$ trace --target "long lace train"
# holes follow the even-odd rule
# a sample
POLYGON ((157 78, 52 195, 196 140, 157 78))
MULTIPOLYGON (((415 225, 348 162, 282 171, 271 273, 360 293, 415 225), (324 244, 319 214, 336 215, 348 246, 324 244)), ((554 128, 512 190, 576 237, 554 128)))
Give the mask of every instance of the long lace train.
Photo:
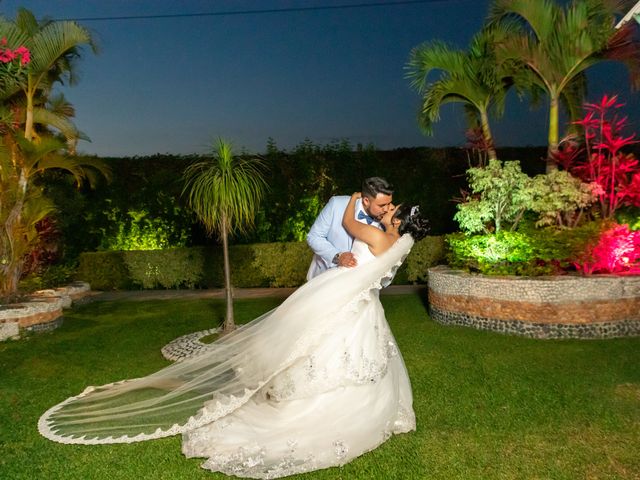
POLYGON ((205 353, 175 364, 146 377, 89 389, 49 409, 39 420, 39 430, 46 437, 62 443, 126 443, 183 433, 183 453, 190 457, 206 457, 203 467, 224 473, 253 478, 273 478, 343 464, 384 442, 390 435, 415 429, 410 383, 405 366, 387 322, 378 296, 380 288, 388 283, 414 243, 407 234, 380 257, 373 257, 360 245, 359 267, 354 269, 334 269, 319 276, 301 287, 280 306, 213 344, 205 353))

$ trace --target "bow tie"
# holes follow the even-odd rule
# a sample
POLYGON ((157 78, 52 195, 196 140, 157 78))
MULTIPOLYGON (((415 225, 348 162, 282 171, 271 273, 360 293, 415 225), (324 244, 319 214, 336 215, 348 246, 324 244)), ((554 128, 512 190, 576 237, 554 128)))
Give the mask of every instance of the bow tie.
POLYGON ((374 219, 370 216, 366 214, 362 211, 359 211, 357 216, 358 220, 362 220, 365 219, 367 223, 367 224, 371 225, 374 221, 374 219))

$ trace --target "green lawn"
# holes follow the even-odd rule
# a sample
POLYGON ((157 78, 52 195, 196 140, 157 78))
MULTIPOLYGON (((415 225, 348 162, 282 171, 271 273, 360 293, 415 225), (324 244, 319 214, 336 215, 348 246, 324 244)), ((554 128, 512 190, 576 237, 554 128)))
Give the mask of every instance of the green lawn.
MULTIPOLYGON (((381 447, 345 466, 296 477, 317 479, 640 479, 640 338, 599 341, 545 341, 511 337, 468 329, 439 326, 428 318, 422 300, 416 295, 382 297, 388 318, 402 350, 412 380, 418 431, 393 438, 381 447)), ((36 421, 47 408, 86 387, 150 373, 168 364, 160 355, 160 348, 175 337, 217 324, 224 314, 224 304, 217 300, 193 300, 189 301, 97 302, 68 311, 64 325, 54 332, 0 344, 0 479, 205 479, 228 478, 199 469, 200 460, 183 458, 178 437, 128 445, 70 446, 50 442, 37 434, 36 421)), ((238 321, 247 321, 279 304, 278 299, 236 301, 238 321)))

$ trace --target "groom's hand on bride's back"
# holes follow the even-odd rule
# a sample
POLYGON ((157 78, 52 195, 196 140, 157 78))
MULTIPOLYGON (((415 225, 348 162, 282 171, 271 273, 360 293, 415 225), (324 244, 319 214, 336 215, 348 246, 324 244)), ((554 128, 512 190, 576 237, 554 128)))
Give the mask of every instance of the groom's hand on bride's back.
POLYGON ((354 267, 357 265, 357 261, 353 253, 349 252, 343 252, 339 255, 338 262, 338 266, 347 267, 354 267))

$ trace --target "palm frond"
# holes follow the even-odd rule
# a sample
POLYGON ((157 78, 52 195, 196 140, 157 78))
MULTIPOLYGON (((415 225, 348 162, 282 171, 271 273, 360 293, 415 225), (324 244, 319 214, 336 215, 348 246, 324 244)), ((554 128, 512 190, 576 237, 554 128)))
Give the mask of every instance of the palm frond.
POLYGON ((25 8, 21 7, 17 11, 15 23, 16 27, 28 37, 30 37, 37 33, 40 27, 40 25, 37 20, 33 13, 25 8))
POLYGON ((75 54, 78 50, 72 50, 81 45, 90 45, 93 49, 94 43, 92 37, 89 31, 75 22, 69 21, 52 22, 40 30, 31 38, 29 43, 32 51, 32 60, 30 66, 31 71, 36 75, 42 74, 46 72, 67 53, 71 51, 75 54))
POLYGON ((628 68, 631 86, 636 90, 640 90, 640 25, 636 22, 627 22, 612 35, 602 53, 603 59, 619 61, 628 68))
POLYGON ((184 173, 185 183, 182 194, 187 194, 188 203, 204 226, 208 233, 222 233, 226 226, 222 223, 225 219, 230 223, 226 227, 229 233, 244 232, 252 227, 257 209, 267 187, 263 174, 265 166, 263 160, 258 157, 234 157, 231 144, 220 139, 212 157, 188 166, 184 173))
POLYGON ((491 6, 488 21, 490 24, 500 22, 507 18, 511 21, 520 23, 522 31, 531 33, 539 40, 552 36, 556 23, 559 9, 555 2, 551 0, 495 0, 491 6))
POLYGON ((3 17, 0 17, 0 38, 7 38, 7 45, 11 48, 15 48, 20 46, 25 45, 29 37, 27 33, 21 29, 13 22, 3 17))
POLYGON ((33 114, 34 122, 45 126, 49 126, 59 130, 62 135, 69 141, 85 140, 90 141, 89 137, 77 129, 76 125, 64 115, 42 108, 34 108, 33 114))
POLYGON ((585 100, 587 92, 587 79, 585 73, 581 73, 575 76, 569 84, 564 88, 560 97, 561 104, 563 108, 568 114, 570 122, 570 130, 573 130, 572 123, 582 117, 583 111, 582 106, 585 100))
POLYGON ((451 49, 445 42, 437 41, 425 43, 413 49, 410 55, 410 59, 407 65, 407 76, 411 81, 411 86, 422 93, 429 87, 428 78, 433 71, 441 71, 444 76, 453 76, 462 75, 465 69, 465 63, 466 57, 463 51, 451 49))

